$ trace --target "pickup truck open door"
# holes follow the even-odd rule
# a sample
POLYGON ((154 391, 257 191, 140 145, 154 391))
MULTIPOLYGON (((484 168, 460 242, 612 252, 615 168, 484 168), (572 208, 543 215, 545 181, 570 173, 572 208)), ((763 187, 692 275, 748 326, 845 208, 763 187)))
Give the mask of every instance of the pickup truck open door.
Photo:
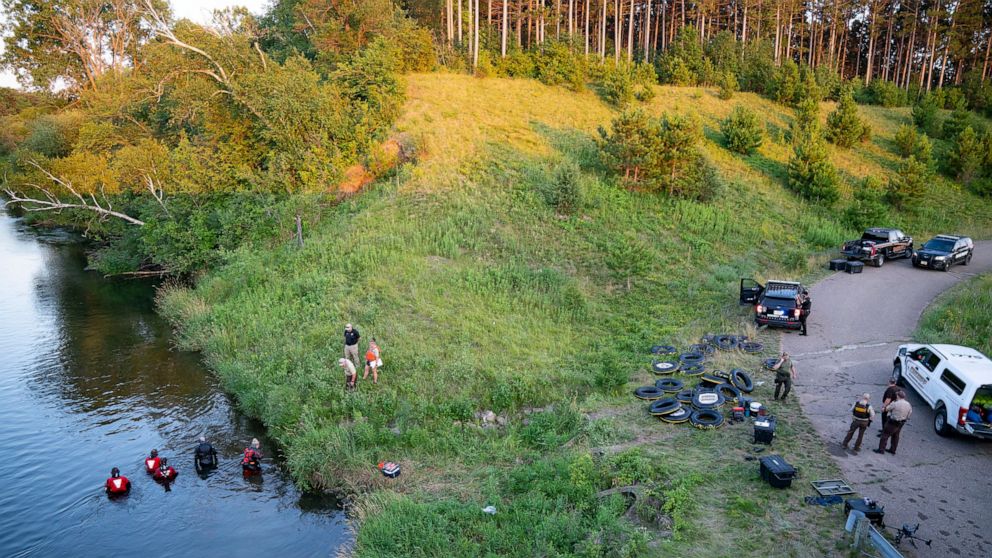
POLYGON ((764 291, 764 285, 763 285, 752 279, 742 278, 740 281, 740 304, 745 305, 747 304, 752 305, 757 303, 761 295, 764 291))

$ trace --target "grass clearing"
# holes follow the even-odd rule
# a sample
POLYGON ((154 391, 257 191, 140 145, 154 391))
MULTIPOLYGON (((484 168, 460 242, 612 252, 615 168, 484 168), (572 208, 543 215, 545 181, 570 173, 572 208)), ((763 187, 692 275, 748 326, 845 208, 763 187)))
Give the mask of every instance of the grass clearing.
POLYGON ((922 343, 948 343, 973 347, 987 355, 992 355, 992 275, 987 274, 965 281, 942 293, 924 312, 914 337, 922 343))
MULTIPOLYGON (((723 102, 708 89, 663 87, 647 107, 651 112, 693 110, 708 132, 701 148, 719 169, 726 188, 711 204, 679 200, 619 188, 601 168, 592 136, 615 113, 590 92, 576 94, 527 80, 479 79, 446 73, 408 76, 409 102, 397 129, 422 144, 422 159, 334 207, 324 208, 301 250, 290 244, 227 254, 226 264, 201 279, 194 291, 172 286, 160 293, 161 310, 181 326, 184 346, 200 350, 245 411, 262 419, 282 446, 292 472, 304 486, 330 487, 370 494, 358 502, 362 524, 355 552, 360 556, 509 555, 709 555, 731 549, 804 556, 835 554, 840 518, 830 510, 801 505, 800 490, 776 491, 757 482, 757 461, 748 461, 750 432, 742 425, 709 432, 658 423, 629 391, 653 380, 647 348, 659 341, 685 346, 705 333, 741 332, 749 312, 735 305, 739 277, 812 277, 843 239, 856 236, 832 211, 800 202, 783 187, 790 110, 748 93, 723 102), (385 362, 378 387, 360 380, 358 391, 345 394, 338 359, 344 322, 354 322, 365 339, 377 338, 385 362), (735 157, 720 145, 719 122, 739 102, 754 108, 773 132, 755 155, 735 157), (634 474, 662 500, 669 528, 626 521, 618 499, 589 496, 634 474), (582 167, 582 204, 571 217, 554 214, 539 192, 553 163, 570 158, 582 167), (386 459, 401 462, 405 474, 396 483, 381 479, 373 464, 386 459), (474 417, 486 409, 506 418, 505 427, 481 428, 474 417), (590 478, 583 493, 574 493, 575 468, 590 478), (491 518, 478 510, 493 502, 503 511, 491 518), (613 461, 629 457, 633 473, 613 461), (628 265, 631 253, 650 265, 628 265)), ((990 206, 941 178, 934 181, 923 209, 890 222, 918 238, 948 227, 985 238, 992 223, 990 206)), ((906 110, 861 107, 876 133, 871 143, 831 155, 846 177, 890 174, 898 159, 887 147, 906 110)), ((820 442, 794 401, 773 409, 782 422, 774 451, 795 462, 807 480, 837 475, 820 442)), ((757 369, 760 356, 720 355, 715 366, 757 369)), ((758 401, 770 401, 770 375, 759 373, 758 401)), ((778 349, 778 334, 761 333, 768 356, 778 349)))

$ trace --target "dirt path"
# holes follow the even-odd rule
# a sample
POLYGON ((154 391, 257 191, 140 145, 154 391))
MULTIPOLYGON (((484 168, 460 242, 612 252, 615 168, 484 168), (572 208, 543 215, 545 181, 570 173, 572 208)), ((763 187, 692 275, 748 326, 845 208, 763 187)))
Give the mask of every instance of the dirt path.
POLYGON ((850 483, 860 494, 877 499, 886 506, 886 525, 897 527, 904 523, 922 523, 919 534, 934 539, 933 548, 919 555, 984 557, 992 555, 992 482, 989 474, 992 463, 992 443, 961 437, 941 438, 932 430, 933 413, 910 388, 906 389, 915 412, 903 430, 898 455, 875 455, 879 419, 869 428, 861 453, 856 456, 843 451, 840 444, 850 422, 849 407, 861 392, 872 393, 872 403, 878 407, 898 344, 909 341, 922 312, 935 297, 961 280, 992 270, 992 242, 978 242, 972 264, 944 272, 915 269, 906 261, 890 261, 880 269, 866 267, 862 275, 834 274, 811 288, 814 303, 808 338, 785 332, 782 347, 794 356, 799 375, 797 390, 802 406, 850 483))

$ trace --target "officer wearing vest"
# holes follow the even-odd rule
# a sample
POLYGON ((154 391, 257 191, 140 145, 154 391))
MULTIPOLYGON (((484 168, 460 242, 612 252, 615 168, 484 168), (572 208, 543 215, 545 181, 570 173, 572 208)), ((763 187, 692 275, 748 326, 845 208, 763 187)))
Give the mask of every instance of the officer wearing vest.
POLYGON ((848 449, 848 445, 857 430, 858 434, 853 451, 854 455, 860 451, 864 436, 866 430, 875 416, 875 412, 870 403, 870 394, 864 393, 858 401, 851 407, 852 421, 849 429, 843 441, 842 445, 845 450, 848 449))

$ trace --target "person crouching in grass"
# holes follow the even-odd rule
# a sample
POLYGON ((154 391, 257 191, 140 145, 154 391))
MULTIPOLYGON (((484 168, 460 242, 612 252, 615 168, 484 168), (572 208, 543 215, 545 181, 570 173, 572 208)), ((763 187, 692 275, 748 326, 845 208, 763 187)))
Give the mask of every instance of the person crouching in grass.
POLYGON ((356 384, 357 374, 355 366, 348 358, 341 358, 338 362, 340 366, 344 369, 346 382, 346 389, 354 389, 356 384))

